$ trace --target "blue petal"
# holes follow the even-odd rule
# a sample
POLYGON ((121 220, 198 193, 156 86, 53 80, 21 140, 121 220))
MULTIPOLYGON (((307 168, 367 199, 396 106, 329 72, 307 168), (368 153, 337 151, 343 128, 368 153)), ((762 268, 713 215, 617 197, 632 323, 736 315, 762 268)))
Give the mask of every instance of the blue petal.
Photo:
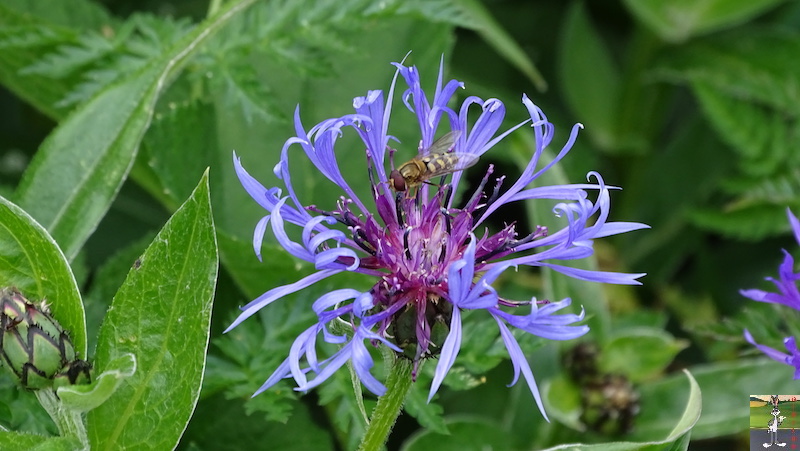
POLYGON ((455 307, 453 310, 449 332, 443 345, 429 394, 428 403, 437 391, 453 364, 460 349, 462 337, 462 331, 460 313, 459 308, 455 307))
POLYGON ((800 221, 791 211, 787 206, 786 212, 796 240, 800 245, 800 221))
POLYGON ((258 222, 254 230, 253 245, 254 251, 259 261, 262 261, 262 255, 261 251, 264 237, 266 230, 268 224, 270 219, 270 215, 266 215, 258 222))
POLYGON ((520 371, 522 372, 539 409, 545 419, 550 422, 544 409, 538 389, 530 367, 518 343, 506 326, 498 317, 494 317, 500 330, 502 338, 511 358, 512 363, 514 367, 514 378, 509 386, 513 386, 518 379, 520 371))
POLYGON ((354 289, 338 289, 325 294, 321 296, 312 304, 312 308, 317 315, 319 315, 324 311, 346 300, 358 298, 363 293, 354 289))
POLYGON ((646 275, 646 273, 624 273, 604 271, 597 271, 580 269, 548 263, 540 263, 539 266, 545 266, 577 279, 605 283, 628 285, 641 285, 641 281, 635 280, 646 275))
POLYGON ((293 283, 274 288, 266 292, 242 308, 243 311, 223 333, 226 333, 267 305, 289 294, 296 292, 309 286, 317 282, 340 272, 342 270, 323 270, 305 277, 293 283))

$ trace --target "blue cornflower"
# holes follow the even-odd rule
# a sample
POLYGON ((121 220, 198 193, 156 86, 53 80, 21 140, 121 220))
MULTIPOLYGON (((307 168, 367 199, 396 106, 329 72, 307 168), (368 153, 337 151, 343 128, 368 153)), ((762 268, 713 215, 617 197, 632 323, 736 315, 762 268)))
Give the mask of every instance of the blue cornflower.
MULTIPOLYGON (((765 278, 777 286, 779 292, 775 293, 754 289, 740 290, 740 294, 753 300, 761 302, 781 304, 800 310, 800 292, 796 283, 800 278, 800 273, 794 273, 794 259, 787 251, 783 249, 784 257, 783 263, 778 268, 779 280, 769 277, 765 278)), ((794 379, 800 379, 800 354, 794 337, 785 337, 784 345, 789 354, 784 353, 767 346, 756 343, 749 331, 745 329, 744 334, 746 340, 772 359, 794 367, 795 371, 794 379)), ((787 215, 797 241, 800 245, 800 222, 797 217, 792 214, 791 210, 787 208, 787 215)))
POLYGON ((462 341, 461 310, 483 310, 496 321, 515 370, 514 384, 522 372, 541 411, 544 412, 530 365, 508 326, 551 340, 568 340, 584 335, 589 326, 574 324, 584 319, 584 314, 555 314, 571 304, 569 298, 555 303, 535 300, 519 302, 502 298, 491 285, 504 270, 521 265, 548 267, 577 279, 618 284, 636 284, 642 275, 577 269, 552 262, 585 258, 593 254, 593 239, 644 228, 643 223, 609 222, 609 188, 597 172, 588 174, 593 183, 527 187, 565 156, 575 141, 581 125, 576 123, 565 146, 552 161, 539 168, 542 153, 552 140, 555 129, 540 109, 525 96, 521 100, 532 118, 497 134, 506 111, 500 100, 468 96, 457 111, 447 106, 462 83, 452 80, 443 85, 441 66, 432 102, 422 89, 417 68, 395 63, 397 69, 387 97, 378 89, 354 100, 355 113, 323 121, 306 131, 300 121, 299 108, 295 113, 296 136, 286 140, 274 172, 282 180, 287 196, 277 187, 267 189, 246 172, 234 152, 234 167, 246 191, 270 213, 257 223, 253 243, 258 258, 265 232, 269 225, 279 244, 294 256, 315 264, 316 272, 293 283, 270 290, 247 305, 228 330, 274 301, 341 272, 350 271, 373 277, 376 283, 366 293, 351 289, 334 290, 318 299, 312 307, 319 321, 297 337, 286 359, 255 394, 291 375, 302 392, 317 386, 349 360, 366 388, 380 396, 386 389, 371 373, 373 361, 364 343, 383 344, 414 361, 414 373, 421 358, 439 355, 429 398, 434 395, 457 357, 462 341), (393 95, 399 74, 408 86, 402 97, 407 108, 417 116, 420 131, 419 156, 425 156, 439 134, 447 136, 449 153, 438 154, 452 162, 458 159, 472 163, 514 131, 530 121, 537 146, 521 176, 507 190, 502 187, 505 177, 496 178, 491 188, 484 192, 494 170, 490 164, 477 189, 463 205, 456 207, 452 194, 457 190, 462 173, 454 171, 450 183, 433 184, 403 183, 395 168, 394 153, 388 142, 396 139, 388 134, 393 95), (540 226, 528 235, 520 238, 513 223, 492 234, 482 225, 499 207, 529 198, 563 200, 554 209, 556 215, 565 218, 566 226, 552 234, 540 226), (288 162, 289 149, 299 146, 320 172, 344 192, 335 206, 327 211, 304 203, 297 196, 291 180, 288 162), (346 128, 358 134, 366 148, 365 174, 371 181, 371 198, 367 204, 354 193, 338 167, 334 146, 346 128), (317 343, 320 333, 324 341, 341 345, 339 351, 322 361, 317 357, 317 343), (352 334, 336 335, 327 328, 336 318, 351 326, 352 334), (301 242, 292 241, 284 229, 287 223, 302 228, 301 242), (472 125, 467 121, 468 109, 480 108, 480 115, 472 125), (530 313, 517 316, 507 312, 522 307, 530 313), (595 202, 590 201, 587 190, 597 193, 595 202))

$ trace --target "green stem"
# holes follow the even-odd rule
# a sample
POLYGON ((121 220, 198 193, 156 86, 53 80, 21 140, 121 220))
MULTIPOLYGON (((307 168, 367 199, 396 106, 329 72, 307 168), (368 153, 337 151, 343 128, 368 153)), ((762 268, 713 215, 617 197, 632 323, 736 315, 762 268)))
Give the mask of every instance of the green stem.
POLYGON ((385 443, 400 413, 407 394, 412 384, 411 375, 412 364, 410 360, 398 357, 395 361, 386 383, 387 391, 384 395, 380 397, 374 410, 368 427, 359 447, 359 451, 379 451, 385 443))
POLYGON ((45 409, 56 424, 61 437, 69 437, 77 439, 82 446, 80 449, 89 450, 89 442, 83 418, 81 412, 67 408, 61 403, 53 390, 47 389, 36 390, 36 396, 40 403, 45 409))

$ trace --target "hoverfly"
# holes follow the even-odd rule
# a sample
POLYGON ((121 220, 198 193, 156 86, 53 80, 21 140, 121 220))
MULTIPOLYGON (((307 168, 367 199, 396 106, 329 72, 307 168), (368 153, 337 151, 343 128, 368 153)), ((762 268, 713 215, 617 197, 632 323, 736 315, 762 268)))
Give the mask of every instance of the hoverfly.
POLYGON ((460 135, 460 131, 451 131, 434 142, 423 155, 419 155, 395 169, 389 174, 389 184, 395 191, 402 192, 426 182, 432 178, 448 174, 465 169, 475 164, 478 160, 478 156, 473 154, 456 152, 448 152, 454 145, 456 140, 460 135))

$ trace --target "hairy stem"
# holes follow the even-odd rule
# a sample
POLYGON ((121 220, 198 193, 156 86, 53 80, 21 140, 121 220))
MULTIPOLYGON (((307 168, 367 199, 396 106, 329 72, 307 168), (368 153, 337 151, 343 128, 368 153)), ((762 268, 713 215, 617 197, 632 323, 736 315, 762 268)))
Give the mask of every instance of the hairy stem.
POLYGON ((387 392, 380 397, 374 410, 365 434, 358 449, 362 451, 379 451, 385 443, 400 413, 407 394, 412 384, 411 374, 412 363, 409 359, 396 358, 386 384, 387 392))

